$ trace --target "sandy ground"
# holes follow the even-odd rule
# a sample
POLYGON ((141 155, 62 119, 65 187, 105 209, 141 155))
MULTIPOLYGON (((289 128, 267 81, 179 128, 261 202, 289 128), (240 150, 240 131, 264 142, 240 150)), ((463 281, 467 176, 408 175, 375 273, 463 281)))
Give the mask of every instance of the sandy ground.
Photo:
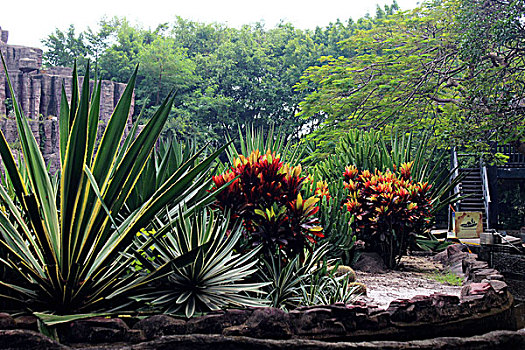
POLYGON ((386 309, 392 300, 399 299, 409 299, 418 295, 430 295, 434 293, 442 293, 450 295, 460 295, 461 286, 454 286, 439 282, 428 277, 444 270, 441 264, 433 261, 426 257, 409 256, 403 258, 401 268, 397 271, 389 271, 383 274, 374 274, 357 271, 357 282, 364 283, 367 287, 367 295, 358 298, 371 304, 375 304, 380 308, 386 309))

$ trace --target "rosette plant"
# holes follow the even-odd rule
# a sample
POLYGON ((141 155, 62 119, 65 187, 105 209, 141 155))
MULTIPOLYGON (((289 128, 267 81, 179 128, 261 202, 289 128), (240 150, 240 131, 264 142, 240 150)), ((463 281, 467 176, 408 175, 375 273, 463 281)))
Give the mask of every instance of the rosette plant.
MULTIPOLYGON (((48 172, 44 160, 26 119, 15 99, 13 106, 20 140, 22 154, 18 166, 4 136, 0 132, 0 154, 12 193, 0 185, 0 244, 5 253, 0 262, 8 271, 9 279, 0 281, 0 297, 6 298, 28 311, 60 315, 83 314, 100 311, 105 312, 125 308, 130 302, 129 296, 136 289, 162 273, 162 269, 141 277, 127 271, 133 258, 132 241, 136 234, 150 223, 157 213, 168 204, 188 202, 210 183, 198 180, 209 168, 221 149, 194 165, 192 161, 186 162, 167 178, 162 185, 124 216, 120 216, 128 196, 142 172, 168 116, 174 97, 168 97, 142 131, 134 139, 131 135, 122 143, 129 113, 137 70, 136 69, 105 128, 102 138, 97 142, 101 83, 95 84, 91 95, 88 68, 80 91, 75 67, 73 75, 71 100, 69 104, 63 87, 59 121, 60 137, 60 171, 57 182, 48 172)), ((193 251, 169 263, 181 265, 192 261, 198 252, 193 251)), ((191 211, 207 201, 203 198, 186 210, 191 211)), ((16 97, 10 83, 11 96, 16 97)), ((193 157, 199 158, 200 152, 193 157)))
POLYGON ((167 264, 171 267, 166 276, 151 286, 151 291, 137 298, 148 303, 149 307, 168 313, 182 313, 189 318, 197 312, 213 311, 228 307, 261 307, 267 304, 262 296, 265 283, 251 282, 253 274, 257 271, 257 255, 261 246, 245 254, 236 253, 234 248, 242 235, 238 224, 232 231, 229 227, 229 220, 221 215, 209 210, 201 210, 196 214, 186 217, 179 215, 176 221, 167 232, 162 230, 140 235, 138 241, 143 253, 140 257, 141 266, 150 271, 157 271, 167 264), (182 267, 168 263, 188 254, 200 248, 193 262, 182 267))

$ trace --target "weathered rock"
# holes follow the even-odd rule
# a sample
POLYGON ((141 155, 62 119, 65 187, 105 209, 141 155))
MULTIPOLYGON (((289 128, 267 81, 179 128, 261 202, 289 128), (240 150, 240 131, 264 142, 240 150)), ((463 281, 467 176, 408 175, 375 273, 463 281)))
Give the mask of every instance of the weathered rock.
POLYGON ((156 337, 167 335, 184 334, 186 331, 186 321, 181 319, 177 319, 167 315, 155 315, 139 321, 133 327, 133 329, 138 330, 142 330, 144 334, 147 339, 152 339, 156 337))
MULTIPOLYGON (((296 339, 287 340, 257 339, 246 337, 232 337, 217 335, 183 335, 163 337, 150 342, 138 344, 131 347, 124 347, 124 349, 143 350, 163 349, 194 350, 222 349, 233 350, 312 350, 316 349, 335 350, 349 349, 370 350, 388 349, 393 350, 419 349, 432 350, 436 349, 451 350, 498 350, 521 349, 525 348, 525 331, 495 331, 486 334, 469 337, 444 337, 425 340, 399 341, 338 342, 327 342, 314 340, 296 339)), ((110 349, 117 349, 115 346, 110 349)))
POLYGON ((490 280, 489 283, 496 293, 500 294, 506 292, 508 288, 507 283, 504 282, 500 280, 490 280))
POLYGON ((65 350, 69 348, 39 333, 32 331, 15 329, 17 330, 0 330, 0 349, 16 349, 25 350, 29 349, 48 350, 65 350))
POLYGON ((224 311, 223 315, 224 319, 223 324, 227 327, 233 326, 240 325, 246 322, 253 312, 253 309, 228 309, 224 311))
POLYGON ((143 331, 138 329, 129 329, 127 332, 126 337, 126 341, 130 343, 138 343, 143 342, 147 340, 146 336, 145 336, 143 331))
POLYGON ((257 308, 251 315, 244 324, 238 326, 234 326, 224 329, 223 334, 228 335, 247 336, 256 338, 277 339, 289 339, 293 334, 290 325, 290 318, 289 314, 279 309, 273 308, 257 308))
POLYGON ((488 276, 494 275, 498 274, 497 270, 488 268, 483 268, 485 269, 470 269, 469 274, 468 272, 469 279, 470 281, 475 282, 480 282, 485 279, 488 279, 488 276))
POLYGON ((105 343, 118 342, 127 340, 128 326, 120 318, 113 318, 109 319, 101 317, 91 318, 72 322, 64 330, 65 332, 64 337, 67 343, 105 343))
POLYGON ((446 251, 447 253, 447 259, 445 265, 452 265, 459 262, 459 263, 468 256, 468 249, 469 248, 464 245, 460 244, 455 244, 448 246, 446 251))
POLYGON ((345 334, 346 330, 341 320, 333 315, 331 308, 318 307, 301 312, 290 312, 290 317, 296 335, 302 335, 345 334))
POLYGON ((38 319, 34 316, 19 316, 14 319, 15 320, 15 324, 17 329, 24 329, 29 330, 38 331, 38 319))
POLYGON ((383 273, 387 271, 387 268, 382 258, 376 253, 362 253, 357 261, 353 267, 357 270, 369 273, 383 273))
POLYGON ((491 285, 488 283, 470 283, 470 284, 463 286, 461 290, 461 297, 475 295, 483 295, 488 292, 491 288, 491 285))
POLYGON ((8 314, 4 313, 0 313, 0 329, 6 330, 7 329, 11 329, 15 328, 15 320, 8 314))
POLYGON ((223 330, 224 314, 222 313, 218 313, 214 314, 210 314, 199 317, 195 317, 191 319, 187 322, 187 333, 196 334, 221 334, 223 330))

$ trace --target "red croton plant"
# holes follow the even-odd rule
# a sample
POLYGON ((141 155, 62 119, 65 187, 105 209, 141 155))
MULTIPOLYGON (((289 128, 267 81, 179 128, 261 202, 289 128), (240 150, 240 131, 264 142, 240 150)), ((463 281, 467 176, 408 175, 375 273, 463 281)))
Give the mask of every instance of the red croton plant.
POLYGON ((406 249, 415 232, 427 225, 431 218, 430 190, 432 186, 425 182, 414 182, 411 177, 411 168, 413 163, 403 163, 399 169, 394 168, 394 172, 387 170, 383 172, 376 170, 372 173, 368 170, 359 171, 354 165, 346 167, 344 175, 344 185, 350 192, 344 205, 355 217, 354 225, 358 238, 366 242, 369 247, 380 253, 389 268, 395 267, 406 249))
POLYGON ((229 170, 212 178, 215 184, 214 191, 233 180, 223 191, 217 194, 216 206, 231 215, 232 223, 241 218, 246 233, 245 237, 249 245, 255 246, 263 243, 265 254, 274 254, 279 249, 283 251, 290 257, 304 253, 304 248, 316 243, 317 239, 323 237, 321 228, 315 215, 319 209, 317 204, 319 200, 318 196, 313 196, 305 199, 301 193, 305 177, 301 176, 301 166, 291 167, 280 160, 280 156, 268 151, 264 154, 260 154, 258 150, 253 152, 247 157, 240 155, 229 170))

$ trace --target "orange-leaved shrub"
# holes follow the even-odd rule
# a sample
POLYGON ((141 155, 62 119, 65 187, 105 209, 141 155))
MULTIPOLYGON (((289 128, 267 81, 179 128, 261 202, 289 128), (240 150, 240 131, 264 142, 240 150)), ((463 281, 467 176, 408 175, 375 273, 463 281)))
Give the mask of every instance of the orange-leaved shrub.
POLYGON ((321 228, 318 220, 315 216, 319 209, 318 204, 319 199, 316 195, 307 198, 302 188, 305 177, 301 176, 301 166, 292 167, 282 162, 279 156, 269 150, 263 155, 257 149, 247 157, 240 155, 235 159, 231 168, 223 173, 212 178, 215 184, 214 191, 233 180, 224 190, 217 194, 215 206, 231 216, 232 222, 242 219, 242 224, 245 230, 245 240, 248 246, 264 245, 263 251, 267 254, 274 254, 279 250, 285 252, 289 258, 303 253, 305 249, 316 243, 318 239, 323 237, 321 228))
POLYGON ((413 163, 403 163, 398 169, 394 166, 394 172, 389 170, 381 171, 358 170, 355 166, 346 166, 344 174, 344 187, 350 191, 344 205, 348 211, 355 216, 354 226, 358 239, 362 240, 373 250, 380 254, 389 268, 395 267, 400 258, 404 254, 411 239, 415 239, 415 233, 426 227, 431 220, 430 185, 426 182, 414 182, 411 177, 411 168, 413 163))

